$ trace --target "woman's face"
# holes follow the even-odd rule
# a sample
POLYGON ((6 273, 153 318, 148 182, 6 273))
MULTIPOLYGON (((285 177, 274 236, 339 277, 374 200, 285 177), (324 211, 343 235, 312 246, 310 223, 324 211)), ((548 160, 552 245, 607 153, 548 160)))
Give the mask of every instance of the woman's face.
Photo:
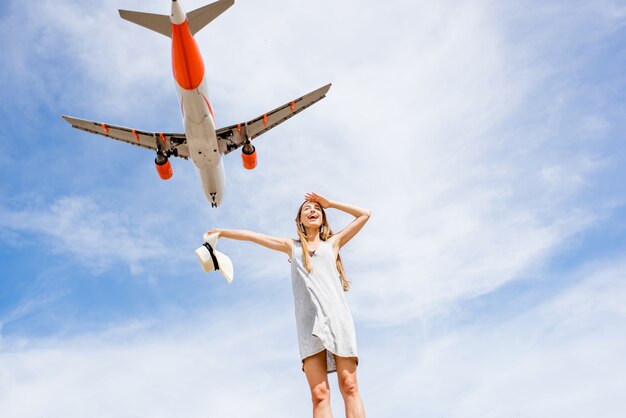
POLYGON ((306 202, 302 207, 300 214, 300 222, 307 228, 320 228, 323 223, 323 217, 322 210, 321 206, 317 203, 313 202, 306 202))

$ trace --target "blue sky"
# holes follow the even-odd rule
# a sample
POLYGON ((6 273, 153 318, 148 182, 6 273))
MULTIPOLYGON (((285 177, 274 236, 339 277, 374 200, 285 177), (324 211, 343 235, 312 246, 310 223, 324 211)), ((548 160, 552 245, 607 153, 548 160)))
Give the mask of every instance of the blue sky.
MULTIPOLYGON (((149 130, 182 130, 170 68, 168 39, 119 19, 117 8, 168 14, 169 3, 111 0, 58 2, 38 0, 29 2, 9 1, 0 14, 2 28, 0 80, 0 177, 0 409, 12 417, 225 417, 308 416, 310 408, 307 386, 299 365, 287 258, 247 243, 220 241, 220 248, 235 261, 235 282, 228 286, 218 274, 202 274, 193 253, 205 231, 214 227, 250 229, 281 236, 294 236, 292 220, 305 192, 312 191, 373 209, 373 217, 361 234, 342 251, 353 286, 348 296, 358 330, 361 389, 369 416, 496 417, 622 417, 626 372, 626 298, 625 75, 626 8, 618 1, 491 2, 487 1, 395 2, 256 2, 242 0, 198 34, 217 122, 221 126, 248 119, 328 82, 334 84, 324 101, 258 139, 259 168, 248 173, 236 154, 225 157, 228 192, 220 209, 208 208, 191 163, 173 160, 174 177, 166 183, 157 178, 150 152, 73 130, 58 116, 66 114, 149 130)), ((338 230, 350 217, 331 211, 330 222, 338 230)), ((332 376, 334 414, 341 416, 341 401, 332 376)), ((205 3, 188 0, 182 5, 189 11, 205 3)))

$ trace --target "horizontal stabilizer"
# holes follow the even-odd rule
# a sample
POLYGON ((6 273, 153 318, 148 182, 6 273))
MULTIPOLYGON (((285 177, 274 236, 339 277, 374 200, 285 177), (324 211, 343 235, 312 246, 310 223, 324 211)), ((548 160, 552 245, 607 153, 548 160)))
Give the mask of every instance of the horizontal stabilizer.
POLYGON ((124 10, 119 10, 120 17, 131 22, 167 36, 167 37, 171 37, 171 24, 170 17, 166 15, 155 14, 124 10))
POLYGON ((234 4, 234 0, 220 0, 192 11, 187 14, 189 28, 192 34, 195 34, 234 4))

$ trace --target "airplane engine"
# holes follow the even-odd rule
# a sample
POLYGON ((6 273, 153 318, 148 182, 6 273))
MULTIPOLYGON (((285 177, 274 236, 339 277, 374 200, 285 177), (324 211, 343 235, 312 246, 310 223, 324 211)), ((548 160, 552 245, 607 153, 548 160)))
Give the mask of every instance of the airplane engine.
POLYGON ((156 169, 161 179, 166 180, 170 179, 173 174, 173 170, 170 162, 166 155, 161 154, 157 154, 157 156, 155 159, 155 163, 156 169))
POLYGON ((243 146, 242 151, 242 159, 244 168, 250 170, 254 169, 257 165, 257 158, 256 151, 255 147, 248 142, 248 143, 243 146))

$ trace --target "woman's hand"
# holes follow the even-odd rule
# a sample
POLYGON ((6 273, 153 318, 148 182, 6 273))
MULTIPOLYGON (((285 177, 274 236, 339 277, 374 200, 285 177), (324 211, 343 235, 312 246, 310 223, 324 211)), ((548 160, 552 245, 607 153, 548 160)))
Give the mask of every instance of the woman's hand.
POLYGON ((219 229, 215 228, 205 233, 208 235, 217 234, 217 238, 220 238, 220 234, 222 233, 222 229, 219 229))
POLYGON ((320 195, 313 192, 305 194, 305 201, 310 202, 314 202, 319 203, 321 207, 325 209, 329 208, 331 204, 330 200, 325 197, 320 195))

